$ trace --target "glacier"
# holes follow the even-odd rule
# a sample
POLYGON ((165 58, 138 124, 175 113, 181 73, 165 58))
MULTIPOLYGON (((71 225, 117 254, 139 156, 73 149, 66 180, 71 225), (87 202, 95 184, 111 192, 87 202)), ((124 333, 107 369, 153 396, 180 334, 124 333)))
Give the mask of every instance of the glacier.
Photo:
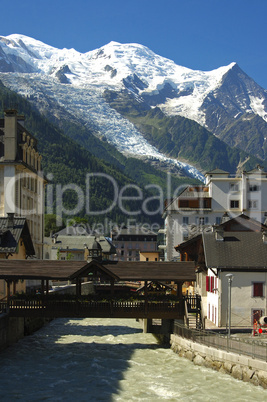
MULTIPOLYGON (((216 93, 216 89, 220 87, 223 78, 237 63, 233 63, 210 71, 193 70, 177 65, 172 61, 156 54, 148 48, 139 44, 121 44, 117 42, 111 42, 100 48, 82 54, 74 49, 57 49, 32 38, 23 35, 15 34, 6 37, 0 36, 0 69, 3 62, 7 71, 0 73, 0 78, 4 85, 18 93, 31 99, 35 99, 35 104, 41 112, 45 112, 45 105, 49 100, 72 114, 100 137, 105 137, 107 141, 115 145, 118 150, 128 156, 141 157, 150 157, 174 165, 200 180, 204 180, 202 173, 195 167, 162 154, 155 147, 148 143, 135 127, 126 119, 108 105, 102 96, 105 90, 121 91, 125 89, 125 81, 136 74, 140 85, 133 90, 133 94, 137 97, 157 95, 167 84, 179 95, 173 98, 166 98, 164 102, 157 105, 165 113, 169 115, 179 115, 193 120, 206 127, 206 117, 202 107, 204 101, 210 93, 216 93)), ((267 114, 264 110, 263 99, 250 95, 250 112, 258 114, 267 121, 267 114)), ((239 107, 247 108, 245 104, 239 107)))

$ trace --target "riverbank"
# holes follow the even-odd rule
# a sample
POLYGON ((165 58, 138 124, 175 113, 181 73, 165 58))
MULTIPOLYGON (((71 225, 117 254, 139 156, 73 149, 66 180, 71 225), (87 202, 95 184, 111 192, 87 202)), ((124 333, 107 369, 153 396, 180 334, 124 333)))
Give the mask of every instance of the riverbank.
POLYGON ((51 319, 43 318, 33 318, 15 317, 11 317, 6 313, 2 313, 0 316, 0 351, 1 351, 12 345, 17 342, 25 336, 30 335, 41 328, 46 324, 51 321, 51 319))
POLYGON ((171 349, 181 357, 184 357, 192 361, 195 365, 213 369, 221 373, 230 375, 236 379, 251 383, 254 385, 264 387, 262 388, 267 389, 267 363, 261 360, 246 356, 224 351, 213 347, 204 345, 182 337, 175 334, 172 334, 170 339, 171 349))

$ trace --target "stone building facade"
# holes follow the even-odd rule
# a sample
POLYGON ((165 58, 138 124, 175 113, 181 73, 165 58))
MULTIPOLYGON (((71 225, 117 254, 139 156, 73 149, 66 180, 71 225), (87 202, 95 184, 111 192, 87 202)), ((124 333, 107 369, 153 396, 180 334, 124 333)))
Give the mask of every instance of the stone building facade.
POLYGON ((27 221, 34 246, 36 257, 42 259, 43 257, 44 209, 44 188, 45 180, 42 174, 41 167, 41 156, 37 149, 37 140, 28 132, 24 126, 24 118, 18 115, 16 110, 5 110, 4 119, 0 119, 0 216, 5 217, 9 213, 14 213, 15 216, 27 218, 27 221))

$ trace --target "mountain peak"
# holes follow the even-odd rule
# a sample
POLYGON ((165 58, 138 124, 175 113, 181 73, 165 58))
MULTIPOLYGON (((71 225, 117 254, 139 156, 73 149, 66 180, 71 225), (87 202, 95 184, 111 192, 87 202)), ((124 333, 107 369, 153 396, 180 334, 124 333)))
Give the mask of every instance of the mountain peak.
POLYGON ((173 61, 155 53, 147 47, 137 43, 121 43, 113 41, 97 49, 84 53, 80 53, 73 49, 58 49, 21 34, 14 34, 6 37, 0 37, 0 72, 10 74, 1 74, 0 78, 6 86, 33 99, 43 111, 49 105, 60 105, 68 111, 72 111, 83 124, 95 127, 96 132, 105 137, 125 153, 153 155, 160 159, 158 150, 152 149, 134 126, 108 105, 102 93, 122 94, 136 100, 139 105, 145 104, 146 110, 157 106, 164 114, 172 116, 180 116, 193 120, 219 136, 237 119, 249 113, 258 115, 267 122, 267 93, 244 73, 235 62, 210 71, 194 70, 178 65, 173 61))

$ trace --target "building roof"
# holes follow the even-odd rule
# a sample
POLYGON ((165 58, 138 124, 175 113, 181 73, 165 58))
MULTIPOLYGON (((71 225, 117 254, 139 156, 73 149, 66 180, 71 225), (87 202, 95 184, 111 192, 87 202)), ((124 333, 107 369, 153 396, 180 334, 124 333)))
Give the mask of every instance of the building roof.
POLYGON ((106 262, 100 263, 94 260, 89 263, 82 261, 65 261, 43 260, 12 260, 0 259, 0 279, 7 279, 14 280, 18 279, 61 280, 65 280, 74 279, 78 277, 88 277, 92 273, 98 272, 98 276, 103 276, 122 281, 127 280, 140 281, 145 280, 172 281, 191 281, 195 280, 195 263, 191 262, 175 262, 170 263, 166 262, 106 262))
POLYGON ((141 262, 129 262, 119 261, 114 264, 107 262, 104 265, 112 272, 122 280, 145 281, 143 280, 157 281, 193 281, 196 279, 195 270, 195 262, 141 262))
POLYGON ((55 233, 53 236, 75 236, 86 236, 90 235, 90 232, 87 230, 86 225, 82 224, 74 224, 76 225, 68 226, 55 233))
POLYGON ((120 228, 121 227, 112 229, 112 236, 115 237, 124 236, 128 235, 129 236, 134 235, 139 236, 137 235, 144 236, 157 236, 157 233, 154 232, 148 229, 144 226, 143 225, 141 226, 131 226, 120 228))
POLYGON ((218 174, 225 174, 229 175, 229 172, 223 170, 218 168, 213 169, 212 171, 206 172, 205 177, 206 175, 210 175, 213 174, 211 175, 218 174))
POLYGON ((261 232, 267 230, 267 226, 261 223, 254 219, 247 216, 247 215, 242 214, 236 217, 227 219, 227 220, 219 225, 214 226, 208 225, 201 227, 196 227, 196 230, 189 239, 176 246, 175 247, 176 251, 180 251, 188 247, 188 246, 196 241, 201 237, 203 232, 211 232, 211 230, 219 230, 221 229, 226 232, 241 232, 239 231, 248 232, 248 231, 255 232, 261 232))
POLYGON ((15 253, 19 244, 20 239, 22 239, 25 246, 26 251, 26 255, 31 256, 35 255, 35 251, 30 234, 26 218, 18 217, 13 217, 13 214, 10 214, 10 218, 8 217, 0 217, 0 253, 15 253))
POLYGON ((244 214, 242 214, 238 216, 233 218, 225 219, 218 227, 223 229, 226 231, 260 231, 267 230, 267 226, 256 220, 244 214))
POLYGON ((106 254, 116 254, 116 249, 110 240, 103 236, 97 236, 95 239, 95 236, 72 235, 66 236, 60 236, 56 237, 56 243, 51 243, 53 238, 45 238, 46 243, 47 243, 53 247, 58 248, 62 250, 73 250, 85 252, 84 251, 85 248, 91 249, 96 238, 100 245, 103 253, 106 254))
MULTIPOLYGON (((12 280, 17 279, 29 279, 52 280, 68 280, 87 276, 92 269, 92 262, 88 263, 84 261, 75 261, 41 260, 34 259, 22 260, 0 260, 0 279, 8 279, 12 280)), ((114 277, 113 273, 107 271, 105 267, 101 267, 104 273, 108 273, 107 276, 114 277)), ((99 264, 95 263, 97 268, 101 268, 99 264)))
POLYGON ((249 171, 244 172, 249 175, 265 175, 266 177, 267 173, 267 172, 264 171, 264 167, 263 167, 259 165, 258 164, 255 168, 249 171))
POLYGON ((206 266, 209 268, 230 269, 249 270, 262 270, 267 271, 267 241, 263 240, 264 234, 260 232, 246 232, 221 232, 220 234, 221 240, 216 240, 216 232, 203 232, 202 234, 206 266))

